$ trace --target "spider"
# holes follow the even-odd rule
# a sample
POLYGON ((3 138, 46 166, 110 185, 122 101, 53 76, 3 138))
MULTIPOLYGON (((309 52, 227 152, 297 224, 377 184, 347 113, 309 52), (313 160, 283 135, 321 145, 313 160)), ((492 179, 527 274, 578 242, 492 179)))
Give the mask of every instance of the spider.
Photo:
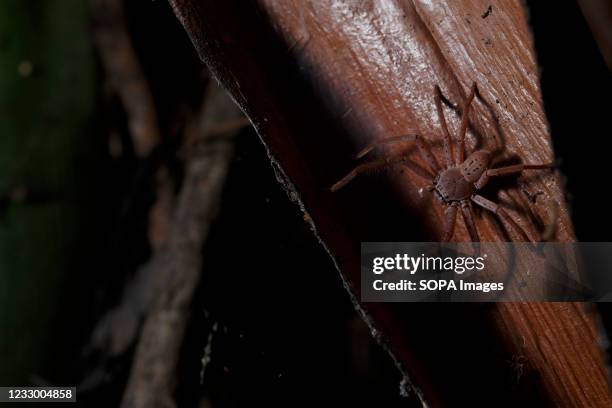
MULTIPOLYGON (((428 191, 433 191, 441 203, 446 206, 443 241, 450 241, 453 235, 459 207, 472 242, 480 241, 474 220, 473 203, 495 214, 505 220, 525 241, 529 241, 527 234, 508 214, 504 209, 494 202, 477 193, 493 177, 520 173, 526 170, 552 169, 553 164, 517 164, 496 168, 490 168, 494 154, 491 150, 485 148, 474 151, 465 158, 466 154, 465 138, 469 120, 468 116, 471 103, 477 94, 481 99, 476 83, 472 83, 468 97, 464 102, 459 135, 459 143, 456 147, 457 154, 454 153, 453 141, 448 128, 441 103, 443 95, 437 84, 434 89, 434 97, 437 113, 444 134, 443 143, 445 166, 441 169, 432 153, 427 140, 419 135, 406 135, 390 137, 373 143, 366 147, 357 154, 357 159, 362 158, 378 147, 388 144, 405 141, 414 141, 423 160, 430 168, 428 191)), ((332 192, 339 190, 360 174, 383 169, 396 164, 407 161, 407 154, 402 152, 356 166, 352 171, 330 188, 332 192)), ((420 177, 425 177, 416 172, 420 177)))

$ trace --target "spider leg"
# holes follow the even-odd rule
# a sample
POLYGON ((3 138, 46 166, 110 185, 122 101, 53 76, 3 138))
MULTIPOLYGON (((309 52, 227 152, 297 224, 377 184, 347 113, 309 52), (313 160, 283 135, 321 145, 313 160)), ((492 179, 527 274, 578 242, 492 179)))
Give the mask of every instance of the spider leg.
POLYGON ((345 176, 337 182, 331 186, 330 190, 334 192, 342 188, 356 177, 361 174, 374 172, 388 167, 396 163, 400 162, 405 159, 402 155, 394 158, 384 158, 361 164, 357 166, 352 170, 345 176))
POLYGON ((441 102, 442 95, 441 90, 437 84, 434 91, 434 97, 438 118, 440 122, 444 135, 444 152, 446 160, 446 166, 451 168, 454 164, 454 155, 451 137, 446 121, 441 102))
POLYGON ((369 153, 376 148, 387 144, 405 141, 415 141, 417 135, 402 135, 398 136, 394 136, 382 139, 382 140, 375 141, 371 143, 356 154, 355 158, 359 159, 365 156, 369 153))
POLYGON ((473 212, 472 208, 468 200, 461 200, 461 206, 462 214, 472 242, 479 242, 480 240, 476 226, 474 221, 473 212))
POLYGON ((459 138, 459 157, 458 164, 462 163, 465 159, 465 139, 467 128, 469 124, 469 112, 470 106, 474 98, 476 91, 476 83, 474 82, 471 87, 470 93, 464 105, 462 115, 460 131, 459 138))
POLYGON ((504 175, 523 172, 523 170, 538 169, 547 169, 553 167, 553 163, 549 163, 545 164, 519 164, 487 170, 487 176, 493 176, 504 175))
POLYGON ((497 204, 492 201, 487 199, 480 195, 476 194, 472 196, 472 201, 484 208, 492 212, 497 215, 501 218, 506 220, 506 221, 521 237, 525 242, 531 242, 527 234, 523 228, 515 221, 510 216, 506 211, 497 204))
MULTIPOLYGON (((361 174, 374 172, 388 168, 392 166, 406 161, 406 158, 404 154, 398 154, 396 155, 364 163, 359 165, 354 168, 344 177, 330 187, 331 192, 335 192, 343 187, 356 177, 361 174)), ((413 173, 431 183, 431 179, 407 166, 413 173)))
POLYGON ((415 141, 424 162, 428 164, 435 174, 440 170, 440 168, 435 158, 431 152, 430 146, 424 138, 419 135, 401 135, 387 138, 372 143, 360 151, 356 156, 358 159, 363 157, 368 154, 373 150, 378 147, 389 143, 393 143, 401 141, 415 141))
POLYGON ((550 241, 554 239, 554 236, 557 229, 557 221, 559 214, 559 206, 554 200, 551 204, 551 207, 549 211, 549 216, 547 221, 544 226, 544 228, 540 235, 540 241, 550 241))
POLYGON ((513 165, 497 168, 487 170, 483 174, 475 184, 476 189, 480 189, 484 187, 487 183, 490 177, 520 173, 525 170, 530 170, 547 169, 555 167, 553 163, 546 164, 519 164, 513 165))
POLYGON ((449 242, 452 237, 454 230, 456 218, 457 210, 457 205, 453 203, 446 208, 445 213, 446 218, 445 221, 444 229, 443 242, 449 242))

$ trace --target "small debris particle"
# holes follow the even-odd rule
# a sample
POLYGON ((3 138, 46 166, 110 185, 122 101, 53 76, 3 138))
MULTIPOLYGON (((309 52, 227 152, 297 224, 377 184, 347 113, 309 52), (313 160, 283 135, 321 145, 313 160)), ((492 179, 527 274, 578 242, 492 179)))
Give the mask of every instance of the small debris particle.
MULTIPOLYGON (((206 345, 201 359, 200 380, 200 384, 203 384, 205 374, 208 366, 211 361, 212 357, 212 346, 213 338, 217 330, 218 326, 218 322, 215 322, 212 327, 207 339, 206 345)), ((205 309, 205 314, 209 313, 205 309)))
POLYGON ((349 108, 343 113, 341 117, 344 118, 351 114, 352 110, 352 107, 349 108))
POLYGON ((406 376, 404 376, 401 381, 399 386, 400 390, 400 396, 406 398, 410 397, 411 387, 409 380, 406 376))
POLYGON ((528 189, 523 186, 521 186, 521 190, 525 195, 527 197, 528 201, 534 204, 536 203, 537 199, 537 197, 541 195, 545 195, 545 193, 541 190, 536 192, 532 194, 528 189))
POLYGON ((34 68, 32 62, 28 60, 24 60, 19 63, 17 67, 17 71, 20 76, 24 78, 27 78, 31 76, 34 68))
POLYGON ((520 355, 516 355, 512 357, 513 358, 509 361, 511 368, 515 371, 516 377, 516 382, 519 383, 525 372, 525 366, 527 362, 527 358, 524 356, 520 355))
POLYGON ((492 13, 492 5, 489 5, 489 6, 486 10, 482 15, 481 17, 484 19, 485 19, 491 15, 492 13))
POLYGON ((492 44, 492 40, 490 38, 486 38, 484 41, 485 46, 486 45, 490 45, 492 44))

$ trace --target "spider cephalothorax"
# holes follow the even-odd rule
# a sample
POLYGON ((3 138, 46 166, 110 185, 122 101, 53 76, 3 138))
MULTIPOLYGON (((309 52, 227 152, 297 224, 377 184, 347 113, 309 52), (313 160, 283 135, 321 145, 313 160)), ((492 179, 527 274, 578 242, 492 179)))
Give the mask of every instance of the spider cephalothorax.
POLYGON ((487 150, 478 150, 470 155, 460 166, 454 166, 444 169, 437 173, 433 181, 431 188, 439 199, 446 204, 450 204, 455 201, 459 201, 469 199, 475 190, 475 185, 487 170, 491 157, 491 153, 487 150))
MULTIPOLYGON (((444 135, 445 166, 440 168, 426 140, 418 135, 408 135, 391 137, 374 143, 362 150, 356 157, 361 158, 380 145, 401 141, 414 141, 425 163, 431 168, 429 190, 434 192, 437 198, 447 206, 445 212, 444 241, 450 240, 454 230, 457 208, 460 208, 472 241, 480 241, 475 224, 471 202, 476 204, 503 218, 523 239, 528 240, 527 234, 501 207, 477 193, 479 189, 483 188, 491 177, 522 172, 527 169, 544 169, 552 167, 552 164, 518 164, 497 168, 490 168, 493 156, 492 151, 485 149, 475 150, 465 158, 465 136, 469 122, 468 115, 470 106, 478 91, 475 82, 471 88, 469 95, 463 106, 459 139, 459 145, 454 147, 446 122, 441 103, 442 96, 439 87, 435 87, 435 104, 444 135), (453 154, 457 146, 457 154, 453 154)), ((346 176, 332 186, 331 191, 337 191, 359 174, 393 165, 407 160, 405 152, 359 165, 346 176)))

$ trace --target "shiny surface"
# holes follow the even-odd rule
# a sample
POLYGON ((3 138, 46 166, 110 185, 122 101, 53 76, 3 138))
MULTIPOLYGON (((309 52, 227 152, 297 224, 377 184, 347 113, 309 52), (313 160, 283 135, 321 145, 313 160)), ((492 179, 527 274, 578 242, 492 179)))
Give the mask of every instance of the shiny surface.
MULTIPOLYGON (((345 127, 351 130, 358 146, 401 134, 419 133, 431 142, 439 162, 443 162, 441 127, 436 115, 433 96, 435 85, 439 85, 444 95, 457 105, 465 97, 472 82, 476 82, 485 101, 492 105, 492 112, 480 101, 476 100, 470 115, 473 131, 468 133, 467 148, 499 146, 492 113, 498 117, 505 157, 520 157, 526 163, 547 163, 554 160, 540 99, 536 66, 522 8, 519 2, 508 1, 495 5, 488 18, 481 18, 490 3, 483 1, 455 2, 386 0, 374 2, 317 1, 301 7, 295 2, 262 1, 287 44, 302 44, 296 54, 310 70, 311 80, 323 85, 337 98, 329 104, 345 127)), ((537 241, 538 233, 532 218, 546 224, 551 207, 559 207, 557 240, 572 241, 574 236, 557 178, 549 173, 522 176, 517 183, 528 191, 539 195, 535 205, 529 202, 526 195, 515 189, 500 193, 500 198, 508 203, 510 213, 537 241), (528 210, 528 217, 522 215, 522 209, 528 210)), ((409 172, 389 174, 411 207, 423 207, 426 201, 417 194, 427 183, 409 172)), ((484 241, 504 240, 504 232, 483 216, 476 219, 484 241)), ((428 206, 424 209, 437 238, 441 235, 443 207, 428 206)), ((447 107, 445 112, 455 143, 459 125, 459 116, 447 107)), ((467 231, 460 225, 458 240, 468 240, 467 231)), ((388 147, 390 154, 406 147, 406 143, 388 147)), ((419 163, 416 153, 411 159, 419 163)))

